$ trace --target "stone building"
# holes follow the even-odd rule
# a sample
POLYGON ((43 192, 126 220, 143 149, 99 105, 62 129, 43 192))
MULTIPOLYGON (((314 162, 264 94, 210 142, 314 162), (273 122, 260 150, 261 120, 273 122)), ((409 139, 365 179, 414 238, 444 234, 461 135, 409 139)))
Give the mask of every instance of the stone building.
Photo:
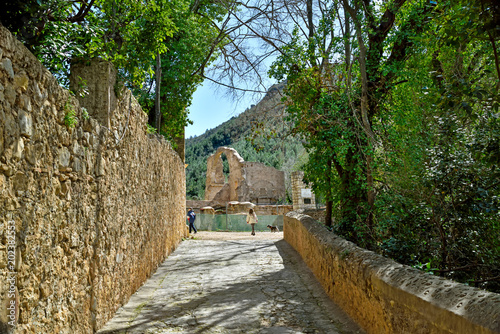
POLYGON ((211 201, 211 206, 224 205, 228 202, 232 201, 245 202, 251 202, 255 204, 273 204, 285 197, 285 191, 284 172, 257 162, 246 162, 238 153, 235 149, 227 147, 219 147, 216 152, 207 159, 207 171, 205 197, 205 201, 211 201), (229 175, 227 181, 223 171, 222 154, 225 154, 229 164, 229 175))
POLYGON ((315 196, 310 187, 309 189, 303 181, 304 171, 296 171, 291 173, 292 188, 293 210, 304 209, 310 209, 315 208, 316 203, 315 202, 315 196))

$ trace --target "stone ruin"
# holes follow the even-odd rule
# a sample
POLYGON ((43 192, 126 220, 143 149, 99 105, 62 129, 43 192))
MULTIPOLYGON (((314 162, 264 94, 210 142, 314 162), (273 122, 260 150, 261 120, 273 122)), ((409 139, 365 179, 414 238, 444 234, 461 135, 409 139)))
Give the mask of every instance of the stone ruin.
POLYGON ((285 197, 285 191, 284 172, 257 162, 246 162, 238 153, 235 149, 227 147, 219 147, 216 152, 207 159, 207 170, 206 179, 205 200, 210 202, 210 206, 224 206, 229 202, 233 201, 244 202, 251 202, 257 204, 274 204, 285 197), (223 171, 222 153, 226 155, 229 165, 229 174, 227 182, 223 171))
POLYGON ((294 210, 305 209, 316 209, 316 202, 315 195, 311 188, 306 185, 303 181, 304 173, 303 171, 296 171, 291 173, 292 190, 293 208, 294 210))

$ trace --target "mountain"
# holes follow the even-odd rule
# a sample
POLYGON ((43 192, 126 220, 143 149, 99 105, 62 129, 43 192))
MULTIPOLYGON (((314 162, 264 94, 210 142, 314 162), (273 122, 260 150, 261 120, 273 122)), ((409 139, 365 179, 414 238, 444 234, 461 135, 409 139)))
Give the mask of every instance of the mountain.
MULTIPOLYGON (((207 158, 216 151, 218 147, 227 146, 236 149, 245 161, 260 162, 285 172, 285 179, 287 183, 287 197, 291 197, 291 191, 289 181, 289 173, 299 168, 304 160, 306 155, 305 151, 299 138, 290 135, 290 125, 286 120, 285 108, 282 102, 284 84, 277 84, 270 88, 263 99, 257 104, 252 106, 239 115, 232 118, 213 129, 208 130, 202 135, 186 139, 185 149, 186 175, 186 190, 188 199, 203 199, 204 195, 207 164, 207 158)), ((229 173, 228 165, 223 154, 224 172, 229 173)))

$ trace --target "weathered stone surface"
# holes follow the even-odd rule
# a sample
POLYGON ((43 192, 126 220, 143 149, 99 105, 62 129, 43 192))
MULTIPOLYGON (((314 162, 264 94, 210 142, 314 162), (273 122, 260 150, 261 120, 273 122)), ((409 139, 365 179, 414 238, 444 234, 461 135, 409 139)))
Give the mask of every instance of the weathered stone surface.
POLYGON ((258 204, 267 204, 274 203, 285 196, 284 172, 257 162, 245 162, 235 149, 227 147, 219 147, 216 152, 207 159, 207 168, 206 181, 205 200, 211 201, 211 206, 224 206, 228 201, 251 202, 258 204), (225 154, 228 162, 230 171, 227 184, 224 177, 221 154, 225 154))
POLYGON ((8 221, 14 221, 16 238, 15 265, 16 279, 15 286, 18 311, 16 333, 92 333, 102 326, 145 280, 177 245, 185 234, 185 193, 184 164, 168 143, 148 136, 145 130, 147 121, 145 114, 128 91, 124 91, 112 113, 110 132, 93 118, 83 121, 83 113, 77 101, 71 98, 69 92, 61 88, 53 76, 4 28, 0 26, 0 52, 3 56, 0 68, 0 91, 5 97, 0 103, 0 334, 9 330, 3 304, 9 301, 7 280, 9 272, 6 260, 8 221), (63 121, 68 100, 79 121, 74 129, 68 129, 63 121), (119 142, 111 134, 116 130, 121 136, 128 121, 129 126, 119 142), (13 72, 5 70, 10 61, 13 72))
POLYGON ((23 138, 18 138, 15 142, 14 144, 13 153, 12 157, 17 160, 20 160, 22 157, 23 152, 25 147, 23 138))
MULTIPOLYGON (((116 78, 116 71, 110 63, 97 59, 93 59, 89 65, 86 61, 73 64, 71 69, 70 82, 70 89, 78 93, 84 88, 89 93, 80 99, 81 106, 86 108, 90 116, 99 121, 103 125, 110 129, 111 123, 114 118, 113 114, 117 106, 117 100, 115 92, 116 78)), ((123 109, 124 112, 129 110, 123 109)))
POLYGON ((11 106, 15 103, 17 95, 13 86, 7 85, 4 92, 5 99, 11 106))
POLYGON ((311 188, 306 186, 307 185, 303 182, 304 172, 302 171, 296 171, 291 173, 292 194, 293 204, 293 210, 306 209, 315 209, 315 195, 311 188))
POLYGON ((29 82, 29 79, 26 73, 20 73, 14 77, 14 88, 17 89, 21 89, 23 92, 27 90, 29 82))
POLYGON ((20 110, 18 114, 19 124, 21 135, 23 135, 27 137, 31 137, 32 136, 33 128, 33 123, 31 115, 27 113, 23 110, 20 110))
POLYGON ((71 154, 68 149, 67 147, 63 147, 59 149, 58 158, 58 162, 60 167, 68 167, 70 162, 71 154))
POLYGON ((23 108, 29 112, 33 111, 32 110, 31 101, 28 95, 22 95, 19 101, 20 103, 20 107, 23 108))
POLYGON ((464 285, 422 272, 416 269, 403 265, 374 253, 358 247, 328 231, 324 226, 314 221, 311 217, 290 211, 285 217, 284 228, 284 239, 297 250, 331 298, 369 333, 444 333, 482 333, 487 334, 500 333, 500 295, 464 285))
POLYGON ((7 58, 3 58, 2 61, 2 67, 7 73, 11 79, 14 79, 14 73, 12 65, 12 63, 11 59, 7 58))

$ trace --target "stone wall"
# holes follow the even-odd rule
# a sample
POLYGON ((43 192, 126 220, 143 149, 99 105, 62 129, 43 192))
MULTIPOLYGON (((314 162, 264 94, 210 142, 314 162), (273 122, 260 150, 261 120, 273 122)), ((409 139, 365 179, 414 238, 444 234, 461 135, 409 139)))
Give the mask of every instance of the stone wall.
POLYGON ((0 332, 5 333, 12 329, 9 324, 11 312, 7 306, 15 305, 16 333, 92 333, 112 317, 116 309, 126 301, 185 236, 185 179, 183 162, 166 141, 146 134, 146 116, 128 90, 123 90, 103 124, 86 115, 75 98, 59 86, 54 77, 4 28, 0 27, 0 332), (67 122, 77 122, 74 127, 65 125, 65 117, 67 122), (9 261, 12 254, 16 262, 9 261))
POLYGON ((284 229, 284 239, 299 252, 306 263, 311 269, 329 296, 369 333, 410 333, 414 334, 443 333, 484 334, 500 333, 500 295, 471 287, 422 272, 418 270, 398 263, 369 251, 362 249, 330 232, 326 228, 307 216, 292 212, 285 216, 284 229))
MULTIPOLYGON (((284 215, 293 210, 293 205, 256 205, 253 203, 251 203, 257 215, 284 215)), ((192 208, 196 213, 200 213, 202 210, 206 213, 211 212, 209 213, 215 212, 215 209, 209 206, 210 201, 186 200, 186 208, 192 208)), ((247 212, 247 206, 235 208, 233 203, 240 203, 238 202, 227 202, 227 213, 232 214, 238 213, 247 212)), ((223 213, 226 209, 226 207, 220 209, 223 213)), ((244 204, 249 202, 243 202, 244 204)))
POLYGON ((258 204, 273 204, 285 198, 285 187, 284 172, 257 162, 244 162, 243 166, 245 181, 240 187, 238 201, 249 201, 258 204))

